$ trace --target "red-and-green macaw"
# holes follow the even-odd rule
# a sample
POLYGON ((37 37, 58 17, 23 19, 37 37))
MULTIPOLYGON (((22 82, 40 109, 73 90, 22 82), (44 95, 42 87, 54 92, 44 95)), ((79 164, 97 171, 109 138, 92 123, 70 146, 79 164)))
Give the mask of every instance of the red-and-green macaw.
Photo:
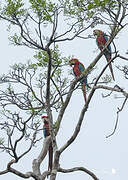
MULTIPOLYGON (((95 37, 96 35, 96 41, 98 48, 102 51, 105 46, 107 41, 108 41, 108 38, 106 34, 100 30, 94 30, 93 33, 95 37)), ((105 49, 104 54, 105 56, 108 63, 111 59, 112 54, 111 50, 111 46, 110 45, 105 49)), ((109 66, 113 80, 115 80, 113 71, 111 62, 109 65, 109 66)))
MULTIPOLYGON (((70 60, 69 63, 72 67, 73 65, 73 71, 76 78, 80 76, 85 70, 85 67, 84 66, 78 59, 74 58, 70 60)), ((84 97, 85 101, 86 104, 86 92, 87 80, 87 76, 85 76, 81 81, 81 85, 84 97)))
MULTIPOLYGON (((50 135, 49 126, 49 121, 48 116, 41 116, 42 119, 44 124, 43 127, 43 133, 45 138, 50 135)), ((52 143, 50 143, 49 148, 49 157, 48 170, 50 170, 51 172, 52 168, 53 154, 53 150, 52 143)))

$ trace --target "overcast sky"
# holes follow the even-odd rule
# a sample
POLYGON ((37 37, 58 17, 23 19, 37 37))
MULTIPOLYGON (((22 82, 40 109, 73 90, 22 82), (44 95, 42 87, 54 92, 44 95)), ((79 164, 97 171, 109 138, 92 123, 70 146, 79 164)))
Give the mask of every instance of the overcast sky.
MULTIPOLYGON (((60 163, 61 167, 66 168, 71 168, 77 166, 83 166, 94 172, 100 180, 119 180, 128 179, 127 169, 128 155, 128 147, 127 143, 128 131, 128 118, 127 105, 123 110, 120 115, 118 127, 116 133, 110 138, 106 139, 106 135, 109 135, 112 131, 114 127, 116 116, 117 108, 122 106, 123 99, 115 99, 115 93, 110 97, 106 98, 102 98, 101 91, 97 91, 90 104, 87 112, 85 116, 83 124, 80 132, 75 142, 63 153, 60 163)), ((6 25, 3 21, 0 24, 0 53, 0 57, 1 61, 0 72, 3 73, 7 73, 9 69, 9 66, 19 62, 25 62, 32 57, 32 50, 24 47, 15 47, 10 45, 8 39, 8 34, 6 30, 6 25)), ((57 138, 59 147, 65 143, 67 139, 71 136, 77 123, 80 112, 84 104, 83 96, 80 90, 77 90, 74 94, 72 98, 63 120, 60 131, 57 138)), ((84 40, 79 40, 77 39, 72 42, 68 42, 60 44, 60 48, 65 56, 74 55, 86 66, 92 61, 99 52, 94 39, 84 40)), ((17 166, 21 171, 25 169, 25 173, 26 172, 31 170, 31 163, 34 158, 38 156, 42 142, 37 146, 32 153, 17 166)), ((124 55, 127 48, 128 36, 126 28, 115 41, 117 47, 120 52, 124 55)), ((71 179, 76 180, 81 179, 92 180, 89 176, 82 173, 76 172, 78 173, 64 174, 58 174, 58 180, 64 180, 71 179)), ((117 61, 113 65, 114 72, 116 81, 115 80, 115 85, 118 81, 121 87, 127 87, 126 81, 121 77, 121 73, 116 69, 115 65, 126 64, 125 60, 121 63, 117 61)), ((103 56, 98 65, 98 69, 89 76, 88 81, 91 81, 100 70, 105 65, 106 61, 103 56)), ((19 177, 9 173, 0 177, 1 180, 8 180, 13 178, 13 180, 23 180, 19 177)), ((7 154, 0 153, 1 165, 1 170, 6 166, 5 161, 6 163, 8 159, 7 154)), ((108 69, 106 73, 110 73, 108 69)), ((93 32, 90 30, 90 35, 93 32)))

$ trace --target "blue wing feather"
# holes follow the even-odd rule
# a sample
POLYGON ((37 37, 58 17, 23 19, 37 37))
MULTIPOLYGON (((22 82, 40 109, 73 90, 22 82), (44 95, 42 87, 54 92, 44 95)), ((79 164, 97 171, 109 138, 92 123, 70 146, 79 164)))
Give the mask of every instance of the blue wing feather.
POLYGON ((81 73, 85 71, 84 65, 80 63, 79 62, 79 66, 81 73))
POLYGON ((46 128, 43 128, 43 132, 45 139, 47 135, 46 128))
MULTIPOLYGON (((105 39, 107 43, 108 40, 108 37, 105 33, 104 36, 105 39)), ((109 44, 108 49, 110 52, 111 54, 111 46, 109 44)))
MULTIPOLYGON (((85 70, 85 68, 83 64, 79 63, 79 67, 82 74, 85 70)), ((85 83, 87 86, 87 76, 86 76, 82 79, 81 83, 85 83)))

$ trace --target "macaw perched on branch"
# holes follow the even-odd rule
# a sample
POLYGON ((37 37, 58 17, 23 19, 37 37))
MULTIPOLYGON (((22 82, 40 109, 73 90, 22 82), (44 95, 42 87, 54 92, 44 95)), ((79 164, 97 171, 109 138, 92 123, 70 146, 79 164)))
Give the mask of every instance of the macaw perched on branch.
MULTIPOLYGON (((98 48, 102 51, 106 44, 108 40, 108 38, 106 34, 100 30, 94 30, 93 33, 95 37, 96 35, 96 41, 98 48)), ((104 54, 106 58, 106 59, 108 63, 111 59, 112 52, 111 51, 111 47, 109 44, 108 47, 105 49, 104 54)), ((109 65, 109 66, 113 80, 115 80, 113 71, 111 62, 109 65)))
MULTIPOLYGON (((73 71, 76 78, 78 78, 84 71, 85 73, 85 68, 83 64, 79 61, 77 60, 79 59, 73 58, 75 59, 71 59, 69 62, 70 66, 73 66, 73 71)), ((85 76, 81 81, 81 85, 84 97, 85 101, 86 104, 86 92, 87 80, 87 76, 85 76)))
MULTIPOLYGON (((42 118, 44 124, 43 127, 43 133, 45 138, 50 135, 49 126, 49 121, 48 116, 44 116, 40 117, 42 118)), ((52 168, 53 154, 53 152, 52 141, 49 145, 49 159, 48 170, 50 170, 51 172, 52 168)))

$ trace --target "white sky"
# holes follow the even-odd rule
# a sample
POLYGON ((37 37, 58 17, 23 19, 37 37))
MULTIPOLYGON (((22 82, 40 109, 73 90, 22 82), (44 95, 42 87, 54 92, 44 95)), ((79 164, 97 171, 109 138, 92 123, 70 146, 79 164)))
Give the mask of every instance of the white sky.
MULTIPOLYGON (((94 172, 100 180, 119 180, 128 179, 127 169, 128 155, 128 147, 127 142, 128 130, 128 114, 126 106, 120 115, 118 127, 116 133, 110 138, 106 140, 105 136, 111 133, 113 129, 116 117, 117 107, 120 107, 123 99, 114 99, 114 94, 110 97, 103 99, 100 91, 97 91, 90 104, 87 112, 85 116, 81 131, 76 140, 62 155, 60 163, 61 167, 66 168, 71 168, 77 166, 83 166, 94 172)), ((32 57, 32 51, 27 48, 22 47, 22 48, 9 45, 8 36, 6 29, 6 25, 3 21, 0 25, 1 26, 0 31, 0 51, 1 49, 0 57, 1 61, 0 72, 5 73, 9 71, 9 66, 16 62, 25 62, 32 57)), ((72 98, 63 120, 60 131, 57 138, 58 140, 58 145, 61 146, 71 136, 76 124, 81 110, 83 106, 84 100, 81 92, 78 89, 74 94, 72 98)), ((86 66, 95 58, 99 51, 94 52, 97 48, 95 41, 94 39, 86 40, 79 40, 77 39, 72 42, 68 42, 60 44, 60 47, 62 51, 66 56, 73 55, 77 58, 86 66)), ((26 172, 31 170, 31 163, 34 158, 38 156, 42 143, 43 142, 39 143, 37 148, 24 159, 17 167, 22 170, 25 169, 26 172)), ((116 45, 122 54, 127 50, 128 34, 126 28, 120 35, 119 39, 115 40, 116 45)), ((58 174, 58 179, 61 180, 73 179, 74 180, 82 179, 91 180, 89 176, 82 173, 76 172, 78 173, 64 174, 58 174)), ((126 64, 125 60, 121 63, 117 61, 113 65, 115 76, 116 81, 115 84, 119 83, 120 87, 126 87, 128 82, 123 79, 118 71, 114 66, 116 64, 126 64)), ((103 56, 98 65, 98 70, 89 76, 89 82, 96 75, 105 64, 106 61, 103 56)), ((19 177, 9 173, 0 177, 1 180, 6 180, 10 179, 17 180, 23 180, 19 177)), ((7 166, 3 164, 9 159, 4 153, 0 154, 1 164, 1 169, 7 166)), ((110 74, 109 70, 105 71, 110 74)), ((92 34, 91 30, 89 34, 92 34)))

